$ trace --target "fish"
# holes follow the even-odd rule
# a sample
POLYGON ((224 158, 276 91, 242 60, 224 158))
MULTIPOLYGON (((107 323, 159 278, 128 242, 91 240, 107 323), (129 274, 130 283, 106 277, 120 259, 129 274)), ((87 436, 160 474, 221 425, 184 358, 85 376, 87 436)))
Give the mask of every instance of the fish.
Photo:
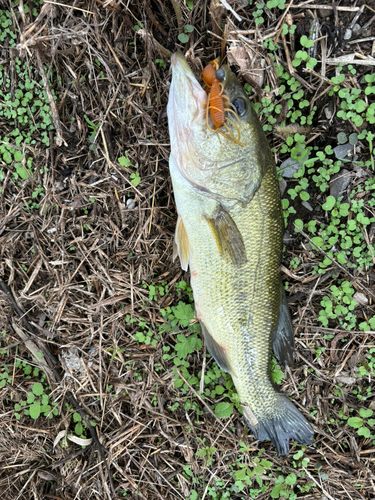
POLYGON ((294 333, 280 272, 284 225, 274 159, 258 118, 244 89, 228 66, 224 65, 220 68, 223 91, 236 111, 239 123, 232 135, 216 133, 206 123, 207 96, 182 53, 174 53, 171 58, 172 79, 169 91, 167 110, 171 149, 169 165, 178 216, 174 241, 174 259, 178 256, 183 270, 189 269, 197 317, 201 325, 207 349, 223 372, 230 373, 237 391, 244 418, 256 439, 263 441, 269 438, 276 448, 278 455, 287 455, 289 451, 289 440, 294 439, 303 444, 311 444, 314 432, 310 424, 290 400, 275 388, 270 377, 272 350, 281 364, 291 366, 294 360, 294 333))

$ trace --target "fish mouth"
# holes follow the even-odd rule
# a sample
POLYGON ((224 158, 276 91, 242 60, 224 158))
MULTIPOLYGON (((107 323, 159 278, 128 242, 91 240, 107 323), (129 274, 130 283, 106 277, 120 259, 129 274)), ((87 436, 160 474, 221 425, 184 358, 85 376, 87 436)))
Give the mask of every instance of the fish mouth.
POLYGON ((194 122, 201 121, 202 126, 205 121, 205 107, 207 103, 207 95, 199 83, 185 58, 182 53, 176 53, 171 56, 172 79, 169 96, 168 107, 168 116, 170 121, 174 122, 174 126, 182 130, 194 122))

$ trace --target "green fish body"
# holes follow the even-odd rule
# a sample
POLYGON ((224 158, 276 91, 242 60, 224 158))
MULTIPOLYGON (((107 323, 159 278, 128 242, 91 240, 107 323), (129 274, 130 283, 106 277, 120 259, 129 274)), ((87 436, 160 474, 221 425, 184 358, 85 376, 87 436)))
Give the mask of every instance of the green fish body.
POLYGON ((206 110, 207 96, 197 81, 182 54, 172 55, 172 78, 168 106, 168 114, 171 145, 170 169, 178 215, 175 239, 175 255, 179 255, 183 269, 190 269, 196 310, 208 349, 222 370, 232 376, 249 427, 259 440, 271 439, 280 455, 288 454, 290 437, 304 444, 311 444, 313 432, 309 423, 288 399, 274 388, 269 375, 272 348, 281 363, 292 365, 294 353, 294 336, 280 276, 280 263, 284 227, 277 179, 273 157, 258 119, 244 90, 228 67, 222 67, 225 73, 223 84, 226 95, 241 113, 238 117, 241 125, 239 144, 207 129, 206 110))

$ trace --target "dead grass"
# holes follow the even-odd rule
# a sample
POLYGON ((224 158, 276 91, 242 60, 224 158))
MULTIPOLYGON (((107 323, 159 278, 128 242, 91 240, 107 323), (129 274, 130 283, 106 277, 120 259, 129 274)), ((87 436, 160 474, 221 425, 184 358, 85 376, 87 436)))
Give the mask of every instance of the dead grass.
MULTIPOLYGON (((2 499, 98 499, 125 498, 160 499, 187 499, 195 488, 200 499, 243 498, 244 493, 231 492, 229 497, 214 496, 210 489, 220 480, 232 487, 230 464, 236 463, 241 439, 250 446, 249 458, 256 457, 259 449, 264 448, 262 456, 287 473, 295 470, 292 458, 277 458, 272 445, 256 442, 248 433, 238 412, 228 420, 218 420, 192 390, 184 397, 173 385, 172 363, 162 359, 164 345, 174 345, 173 335, 167 335, 153 347, 136 342, 137 323, 126 322, 126 316, 145 319, 154 331, 164 320, 159 310, 179 301, 174 284, 188 278, 172 260, 172 245, 176 216, 168 169, 169 145, 166 111, 169 79, 167 53, 188 49, 191 63, 198 72, 205 63, 221 53, 222 43, 219 28, 212 22, 207 2, 196 1, 192 11, 180 0, 182 18, 177 20, 172 2, 148 1, 94 1, 44 4, 36 19, 11 7, 13 29, 19 29, 16 49, 1 45, 1 64, 10 71, 15 57, 28 62, 34 73, 44 67, 50 85, 58 96, 53 114, 55 131, 50 133, 51 145, 46 148, 35 134, 36 144, 25 149, 34 157, 35 173, 27 182, 12 182, 12 168, 6 166, 0 201, 1 277, 10 293, 0 293, 0 329, 5 332, 2 342, 1 369, 8 368, 10 378, 0 394, 0 490, 2 499), (57 401, 59 416, 51 418, 14 417, 14 405, 26 398, 39 376, 26 375, 18 360, 34 367, 45 366, 52 401, 57 401), (74 434, 76 403, 95 427, 88 425, 87 438, 92 440, 84 449, 74 441, 63 447, 63 438, 54 443, 61 430, 74 434), (167 283, 171 293, 151 303, 143 283, 167 283), (217 449, 212 466, 195 454, 203 442, 217 449), (195 26, 190 43, 183 47, 176 39, 184 24, 195 26), (183 408, 186 397, 197 403, 203 412, 199 419, 183 408), (117 160, 127 152, 131 165, 124 167, 117 160), (142 182, 135 187, 130 176, 138 171, 142 182), (24 209, 28 202, 38 202, 37 208, 24 209), (178 401, 181 406, 174 412, 169 408, 178 401), (32 197, 39 185, 44 194, 32 197), (154 62, 164 58, 165 68, 154 62), (190 465, 191 475, 186 474, 185 466, 190 465), (37 354, 43 352, 44 366, 37 354), (135 25, 145 30, 137 33, 135 25)), ((375 497, 374 452, 369 443, 356 440, 355 430, 326 421, 337 418, 338 406, 331 396, 340 376, 355 380, 355 366, 374 340, 374 335, 351 331, 344 349, 322 338, 322 334, 340 332, 339 327, 322 329, 317 322, 318 300, 330 282, 323 278, 309 280, 287 268, 297 343, 297 365, 286 377, 282 388, 307 415, 314 406, 315 443, 303 455, 310 459, 305 482, 316 482, 311 492, 296 492, 299 499, 369 499, 375 497), (317 342, 326 349, 317 360, 310 349, 317 342), (328 478, 322 481, 317 472, 318 465, 328 478)), ((224 22, 230 46, 245 44, 248 37, 257 47, 246 71, 236 62, 246 80, 262 93, 255 71, 264 55, 262 40, 280 37, 280 20, 269 14, 263 27, 257 29, 246 1, 229 3, 242 19, 241 24, 215 1, 211 3, 212 18, 224 22)), ((316 104, 323 106, 324 77, 295 73, 316 104)), ((295 1, 290 10, 300 24, 300 34, 306 33, 310 18, 305 7, 298 9, 295 1)), ((309 133, 317 143, 328 140, 324 120, 314 125, 309 133)), ((351 393, 350 381, 341 403, 356 408, 359 402, 351 393)), ((342 23, 350 23, 357 10, 332 13, 342 23)), ((202 365, 203 352, 188 358, 197 373, 202 365)), ((300 239, 294 241, 286 255, 305 251, 300 239)), ((266 84, 277 88, 275 71, 266 72, 266 84)), ((289 68, 291 47, 286 45, 282 63, 289 68)), ((359 277, 373 290, 373 273, 359 277)), ((8 121, 1 120, 2 136, 12 132, 8 121)), ((371 11, 364 9, 362 25, 371 20, 371 11)), ((269 490, 256 499, 271 498, 269 490)), ((33 2, 24 0, 22 5, 34 8, 33 2)), ((366 52, 366 42, 355 47, 366 52)), ((268 137, 276 146, 282 139, 268 137)), ((272 485, 276 479, 265 477, 272 485)), ((345 0, 339 5, 351 7, 345 0)))

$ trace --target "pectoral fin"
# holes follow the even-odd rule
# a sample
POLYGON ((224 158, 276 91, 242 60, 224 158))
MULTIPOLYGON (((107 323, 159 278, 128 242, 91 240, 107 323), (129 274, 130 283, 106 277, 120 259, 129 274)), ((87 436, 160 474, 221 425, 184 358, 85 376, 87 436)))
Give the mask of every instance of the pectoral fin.
POLYGON ((205 341, 207 349, 210 354, 214 359, 221 370, 227 373, 233 374, 228 360, 224 348, 217 343, 208 331, 203 322, 201 320, 200 322, 205 341))
POLYGON ((184 271, 188 271, 189 261, 189 243, 188 238, 185 227, 182 220, 180 216, 178 216, 177 224, 176 226, 174 243, 173 248, 173 259, 174 261, 178 254, 179 258, 180 258, 181 266, 184 271))
POLYGON ((295 345, 293 328, 285 293, 283 285, 281 285, 282 291, 281 289, 282 298, 280 308, 279 323, 273 337, 273 348, 275 355, 281 364, 285 365, 292 366, 294 362, 294 355, 295 345))
POLYGON ((218 247, 219 251, 229 258, 232 264, 239 267, 246 263, 247 259, 245 246, 241 235, 232 217, 221 207, 220 207, 214 218, 206 218, 207 222, 208 222, 218 247))

